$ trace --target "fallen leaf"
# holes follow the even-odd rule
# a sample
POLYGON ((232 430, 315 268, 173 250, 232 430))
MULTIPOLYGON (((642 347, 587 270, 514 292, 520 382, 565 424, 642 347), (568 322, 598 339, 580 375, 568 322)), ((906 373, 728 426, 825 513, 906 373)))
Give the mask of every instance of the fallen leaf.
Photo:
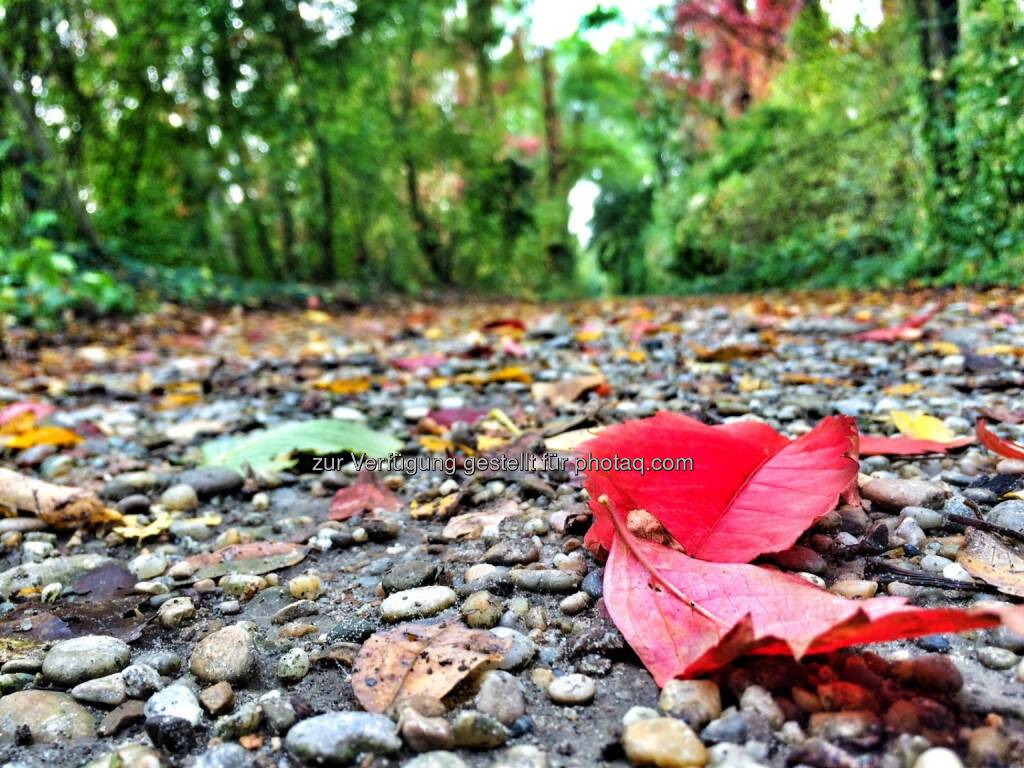
POLYGON ((957 439, 955 434, 938 418, 919 411, 914 413, 896 410, 890 412, 890 419, 902 435, 911 439, 932 441, 942 443, 948 443, 957 439))
POLYGON ((752 359, 762 356, 768 352, 767 348, 749 344, 737 344, 725 345, 714 349, 708 348, 694 342, 689 345, 697 360, 701 362, 729 362, 752 359))
POLYGON ((909 396, 915 394, 923 389, 923 385, 919 382, 908 382, 886 387, 883 391, 884 394, 891 396, 909 396))
POLYGON ((30 512, 54 527, 65 528, 76 527, 86 524, 97 524, 120 521, 121 517, 117 512, 106 507, 94 493, 77 487, 56 485, 9 470, 0 468, 0 507, 30 512))
POLYGON ((42 426, 22 432, 16 435, 2 439, 2 443, 5 447, 13 449, 24 449, 42 445, 50 445, 62 447, 78 445, 83 442, 83 438, 71 430, 62 427, 52 426, 42 426))
MULTIPOLYGON (((713 427, 679 414, 661 413, 654 417, 612 426, 578 449, 589 466, 628 457, 630 464, 619 469, 587 471, 586 486, 593 502, 606 493, 617 510, 645 509, 658 519, 692 557, 721 562, 747 562, 761 554, 788 549, 815 520, 833 510, 841 494, 857 478, 857 434, 855 421, 848 417, 826 417, 813 431, 792 442, 764 423, 748 421, 713 427), (671 460, 673 468, 686 459, 692 460, 692 469, 657 470, 655 461, 671 460), (645 470, 637 472, 637 461, 645 470)), ((587 535, 588 545, 610 549, 613 532, 609 518, 599 518, 587 535)))
POLYGON ((392 365, 402 370, 413 372, 423 369, 427 369, 431 370, 445 363, 448 359, 442 355, 433 354, 402 358, 397 358, 392 360, 392 365))
POLYGON ((922 440, 903 437, 895 437, 868 435, 861 435, 859 439, 859 456, 884 455, 888 456, 911 455, 921 455, 935 453, 943 453, 974 443, 974 437, 958 438, 948 442, 939 442, 931 440, 922 440))
POLYGON ((48 403, 36 401, 19 401, 8 405, 0 409, 0 428, 6 427, 11 422, 27 414, 31 415, 33 423, 40 421, 55 413, 56 408, 48 403))
POLYGON ((242 470, 247 463, 254 470, 288 468, 295 463, 292 453, 306 451, 321 454, 335 454, 347 451, 382 458, 401 449, 401 441, 389 435, 372 430, 358 423, 326 419, 309 421, 287 422, 268 429, 235 436, 224 437, 203 443, 202 448, 205 466, 221 466, 242 470))
POLYGON ((363 377, 358 378, 339 379, 317 382, 316 387, 338 395, 350 395, 359 394, 367 391, 372 387, 372 382, 369 378, 363 377))
POLYGON ((471 512, 457 516, 451 519, 442 531, 442 536, 450 540, 472 540, 479 539, 485 529, 498 526, 503 520, 519 514, 521 511, 518 505, 510 499, 506 499, 482 510, 471 512))
POLYGON ((228 573, 243 573, 257 575, 270 572, 294 565, 302 561, 306 555, 306 548, 299 544, 284 542, 254 542, 225 547, 210 553, 201 553, 187 558, 183 561, 193 568, 194 572, 191 578, 195 581, 208 578, 217 578, 228 573))
POLYGON ((440 700, 470 674, 497 665, 511 646, 510 641, 500 638, 488 631, 470 629, 460 623, 441 622, 434 624, 404 624, 392 629, 375 633, 363 645, 356 660, 352 675, 353 690, 362 707, 368 712, 379 713, 394 711, 402 701, 420 695, 440 700))
POLYGON ((355 483, 337 491, 331 501, 329 519, 338 521, 342 521, 361 513, 377 509, 394 510, 400 509, 403 505, 402 499, 388 488, 371 472, 363 470, 355 483))
POLYGON ((1021 609, 961 611, 953 609, 922 609, 905 605, 903 598, 885 597, 859 601, 843 598, 821 589, 796 576, 744 563, 709 563, 623 532, 616 536, 605 568, 604 599, 611 618, 661 687, 673 677, 691 677, 713 671, 746 653, 801 656, 829 652, 848 646, 908 637, 997 626, 1013 611, 1010 621, 1019 626, 1021 609))
POLYGON ((114 527, 113 531, 125 538, 137 538, 140 545, 146 539, 159 535, 169 529, 175 520, 175 516, 167 512, 161 512, 151 521, 144 525, 139 525, 136 516, 132 515, 125 518, 126 525, 114 527))
POLYGON ((997 435, 989 429, 984 419, 980 418, 976 420, 976 433, 979 440, 986 448, 1002 456, 1012 459, 1024 459, 1024 445, 1002 438, 997 435))
POLYGON ((957 561, 970 575, 998 588, 1003 593, 1024 598, 1024 557, 1003 543, 998 537, 976 528, 968 528, 963 545, 957 554, 957 561))
POLYGON ((424 502, 414 500, 410 506, 410 515, 415 519, 443 518, 448 517, 460 501, 463 494, 456 492, 424 502))
POLYGON ((528 384, 532 383, 532 376, 526 369, 516 366, 508 366, 497 370, 485 373, 467 373, 456 376, 451 380, 456 383, 469 384, 475 386, 482 386, 490 383, 513 382, 528 384))
POLYGON ((570 453, 574 451, 581 445, 592 439, 603 431, 605 427, 594 427, 568 431, 545 439, 544 444, 547 451, 553 452, 570 453))
POLYGON ((489 409, 463 408, 454 408, 452 409, 445 409, 435 410, 428 413, 427 418, 442 427, 449 428, 458 422, 463 422, 471 425, 489 413, 489 409))
POLYGON ((606 380, 603 374, 596 373, 582 376, 578 376, 553 382, 537 382, 532 385, 531 392, 536 401, 542 403, 548 403, 556 407, 573 402, 584 394, 605 384, 606 380))
POLYGON ((919 339, 923 334, 923 327, 933 318, 937 315, 941 308, 939 306, 907 319, 902 323, 892 326, 884 327, 856 334, 851 337, 855 340, 862 341, 874 341, 885 342, 908 341, 919 339))
POLYGON ((1002 405, 980 406, 977 411, 985 418, 995 422, 1010 424, 1019 424, 1024 423, 1024 413, 1012 410, 1002 405))

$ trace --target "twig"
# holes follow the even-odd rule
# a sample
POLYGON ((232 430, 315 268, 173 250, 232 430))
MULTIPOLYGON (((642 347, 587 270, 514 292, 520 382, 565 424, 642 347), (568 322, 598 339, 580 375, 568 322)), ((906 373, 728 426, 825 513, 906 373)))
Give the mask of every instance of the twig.
POLYGON ((978 519, 955 514, 949 514, 945 516, 948 521, 966 527, 971 527, 997 534, 1024 544, 1024 533, 1002 526, 978 519))
POLYGON ((897 581, 915 586, 961 591, 970 591, 992 593, 998 593, 997 589, 987 584, 979 583, 968 583, 917 571, 913 571, 895 566, 879 560, 872 559, 866 561, 867 571, 879 581, 886 583, 897 581))

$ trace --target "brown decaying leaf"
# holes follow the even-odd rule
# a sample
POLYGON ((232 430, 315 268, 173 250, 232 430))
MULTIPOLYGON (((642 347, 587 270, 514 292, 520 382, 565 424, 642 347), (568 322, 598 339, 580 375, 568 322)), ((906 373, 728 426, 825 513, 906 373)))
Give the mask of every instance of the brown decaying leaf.
POLYGON ((977 529, 969 529, 966 535, 965 541, 957 556, 957 561, 970 575, 998 588, 1001 592, 1015 596, 1024 597, 1024 557, 1006 545, 996 536, 977 529))
POLYGON ((694 342, 689 345, 696 359, 701 362, 734 362, 732 361, 754 359, 762 356, 771 350, 764 347, 748 344, 731 344, 712 349, 694 342))
POLYGON ((519 507, 513 500, 507 499, 481 510, 460 515, 452 518, 441 533, 445 538, 466 540, 479 539, 484 529, 490 526, 500 524, 502 520, 520 513, 519 507))
POLYGON ((284 542, 253 542, 245 544, 227 546, 214 552, 197 554, 184 560, 195 569, 192 579, 217 578, 225 574, 237 572, 258 575, 294 565, 303 560, 306 554, 306 548, 299 544, 284 542))
POLYGON ((61 528, 73 528, 88 523, 93 524, 121 521, 121 515, 106 507, 94 493, 77 487, 57 485, 9 470, 0 468, 0 506, 33 513, 50 525, 61 528))
POLYGON ((603 374, 596 373, 550 382, 537 382, 532 385, 531 392, 536 401, 542 403, 546 402, 554 406, 561 406, 571 403, 584 394, 605 384, 606 380, 603 374))
POLYGON ((364 643, 356 660, 352 678, 355 695, 365 710, 374 713, 390 712, 402 701, 418 695, 441 699, 470 674, 497 664, 510 647, 510 641, 500 638, 488 631, 470 629, 460 623, 441 622, 434 624, 404 624, 389 630, 375 633, 364 643))

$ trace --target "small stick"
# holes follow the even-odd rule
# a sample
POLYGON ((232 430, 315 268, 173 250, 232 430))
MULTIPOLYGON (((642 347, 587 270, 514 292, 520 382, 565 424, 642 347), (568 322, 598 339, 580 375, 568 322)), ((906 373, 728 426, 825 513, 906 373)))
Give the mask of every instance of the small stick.
POLYGON ((1024 544, 1024 533, 1019 532, 1009 528, 978 519, 955 514, 949 514, 945 516, 948 521, 966 527, 971 527, 997 534, 1024 544))
POLYGON ((966 583, 930 574, 906 569, 891 565, 886 562, 872 559, 866 562, 871 575, 879 577, 878 580, 886 583, 897 581, 916 586, 962 591, 970 591, 994 593, 998 593, 997 589, 986 584, 973 583, 966 583))

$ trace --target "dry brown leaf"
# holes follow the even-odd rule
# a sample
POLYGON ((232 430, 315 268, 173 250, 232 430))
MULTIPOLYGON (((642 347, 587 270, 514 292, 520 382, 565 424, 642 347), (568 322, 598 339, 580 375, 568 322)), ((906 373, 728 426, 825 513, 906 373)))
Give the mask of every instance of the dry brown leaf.
POLYGON ((697 360, 701 362, 732 362, 738 360, 747 360, 760 357, 770 351, 764 347, 747 344, 731 344, 712 349, 694 342, 689 345, 697 360))
POLYGON ((971 575, 997 588, 1005 594, 1024 597, 1024 557, 1006 545, 994 535, 973 528, 968 530, 964 544, 957 556, 957 561, 971 575))
POLYGON ((451 519, 442 532, 443 536, 449 539, 460 539, 464 540, 479 539, 485 528, 498 525, 505 519, 519 514, 520 510, 518 505, 509 498, 494 505, 479 511, 459 515, 451 519))
POLYGON ((364 643, 356 660, 352 678, 355 695, 365 710, 374 713, 391 711, 401 702, 419 694, 440 700, 465 678, 476 671, 497 665, 503 655, 509 650, 511 643, 487 631, 470 629, 460 623, 441 622, 436 624, 404 624, 392 629, 375 633, 364 643))
POLYGON ((546 402, 554 406, 565 405, 574 401, 587 392, 605 384, 606 380, 603 374, 595 373, 551 382, 537 382, 532 385, 531 390, 533 396, 536 401, 542 403, 546 402))
POLYGON ((121 516, 117 512, 106 507, 94 493, 77 487, 57 485, 9 470, 0 468, 0 506, 33 513, 53 527, 72 528, 88 523, 93 524, 121 521, 121 516))

